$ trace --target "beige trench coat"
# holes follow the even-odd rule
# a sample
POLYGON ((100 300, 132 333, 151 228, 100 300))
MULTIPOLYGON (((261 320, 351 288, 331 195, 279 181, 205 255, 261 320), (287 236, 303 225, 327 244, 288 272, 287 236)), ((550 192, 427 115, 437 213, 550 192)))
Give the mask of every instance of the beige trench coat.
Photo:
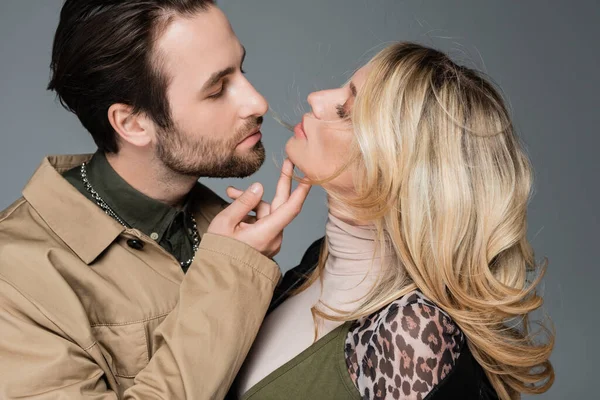
MULTIPOLYGON (((62 178, 61 173, 88 160, 91 155, 78 156, 55 156, 46 158, 23 191, 23 196, 0 215, 0 399, 218 399, 224 396, 248 352, 265 314, 281 272, 275 263, 252 248, 236 240, 204 233, 195 261, 184 276, 177 260, 139 230, 124 228, 62 178)), ((199 183, 194 189, 194 214, 201 234, 205 232, 211 219, 228 204, 199 183)))

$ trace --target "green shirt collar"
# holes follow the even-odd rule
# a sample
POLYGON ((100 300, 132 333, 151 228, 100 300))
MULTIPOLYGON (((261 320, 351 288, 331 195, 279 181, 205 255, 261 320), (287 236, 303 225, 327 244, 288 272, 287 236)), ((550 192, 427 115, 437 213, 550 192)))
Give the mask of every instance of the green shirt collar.
POLYGON ((107 203, 118 216, 133 228, 138 229, 158 242, 160 242, 171 224, 180 213, 185 213, 184 223, 189 229, 189 197, 182 210, 181 210, 151 198, 136 190, 123 179, 112 167, 103 152, 96 152, 90 161, 86 166, 88 179, 90 183, 103 200, 107 203))

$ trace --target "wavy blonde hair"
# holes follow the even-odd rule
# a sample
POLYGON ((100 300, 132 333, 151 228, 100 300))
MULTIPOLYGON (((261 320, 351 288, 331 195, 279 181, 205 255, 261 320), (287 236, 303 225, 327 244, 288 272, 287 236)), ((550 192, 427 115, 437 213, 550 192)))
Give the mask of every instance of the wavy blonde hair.
MULTIPOLYGON (((455 63, 442 52, 411 43, 399 43, 386 48, 369 61, 370 70, 364 84, 360 89, 350 116, 355 134, 353 155, 346 166, 354 169, 356 193, 351 196, 328 189, 328 195, 344 208, 336 210, 351 219, 371 222, 377 226, 381 251, 391 251, 401 268, 386 268, 376 284, 354 312, 330 314, 315 306, 312 313, 331 320, 349 321, 371 314, 414 289, 419 290, 452 317, 468 339, 469 348, 502 399, 519 399, 522 393, 542 393, 549 389, 555 378, 549 359, 554 343, 554 332, 541 323, 535 333, 530 330, 529 313, 541 307, 543 301, 536 291, 547 264, 536 265, 532 249, 526 238, 526 213, 532 185, 531 165, 514 131, 508 111, 500 94, 480 73, 455 63)), ((324 246, 318 266, 301 290, 320 278, 328 252, 324 246)))

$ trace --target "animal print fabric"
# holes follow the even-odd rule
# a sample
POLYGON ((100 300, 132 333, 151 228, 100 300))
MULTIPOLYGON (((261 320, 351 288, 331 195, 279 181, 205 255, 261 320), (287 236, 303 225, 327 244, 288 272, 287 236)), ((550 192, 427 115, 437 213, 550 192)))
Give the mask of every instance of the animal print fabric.
POLYGON ((345 350, 346 362, 351 378, 363 399, 394 399, 421 400, 450 373, 465 343, 464 335, 450 317, 418 291, 414 291, 395 301, 374 314, 355 321, 351 327, 345 342, 345 350))

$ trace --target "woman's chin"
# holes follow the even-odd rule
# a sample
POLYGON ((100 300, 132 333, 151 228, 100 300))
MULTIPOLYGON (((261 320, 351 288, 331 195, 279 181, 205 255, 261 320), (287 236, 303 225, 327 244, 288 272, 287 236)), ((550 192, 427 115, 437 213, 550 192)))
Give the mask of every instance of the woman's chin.
POLYGON ((301 157, 301 150, 297 144, 298 143, 294 143, 295 138, 293 137, 287 141, 285 148, 285 151, 287 155, 290 160, 294 165, 298 166, 297 162, 301 162, 302 158, 301 157))
POLYGON ((288 142, 285 149, 287 156, 287 157, 302 174, 306 175, 305 169, 305 164, 298 148, 296 148, 288 142))

